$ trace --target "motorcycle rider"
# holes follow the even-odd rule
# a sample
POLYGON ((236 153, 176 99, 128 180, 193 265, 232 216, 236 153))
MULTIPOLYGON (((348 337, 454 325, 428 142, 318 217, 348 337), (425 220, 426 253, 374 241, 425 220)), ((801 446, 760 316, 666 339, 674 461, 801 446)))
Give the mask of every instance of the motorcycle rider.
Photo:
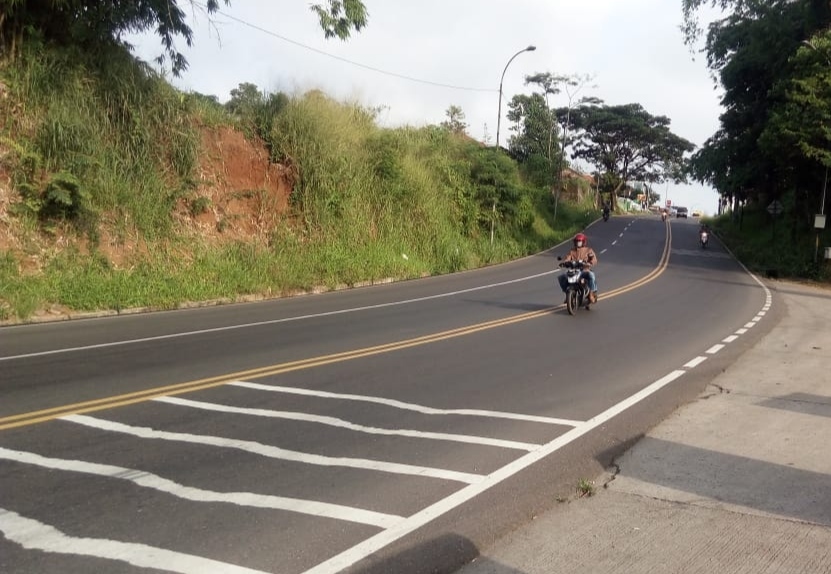
POLYGON ((610 214, 610 207, 608 203, 604 202, 602 209, 603 218, 608 219, 610 214))
MULTIPOLYGON (((561 261, 582 261, 584 264, 582 275, 587 278, 590 292, 589 297, 589 303, 595 303, 597 300, 597 289, 595 273, 590 269, 594 266, 598 264, 598 258, 592 248, 588 246, 587 237, 584 233, 578 233, 573 240, 574 246, 561 261)), ((567 281, 565 275, 561 274, 558 279, 561 289, 565 293, 567 289, 567 281)))
POLYGON ((699 229, 699 239, 702 244, 702 246, 705 242, 704 238, 706 233, 706 235, 709 239, 710 231, 709 226, 705 223, 701 223, 699 229))

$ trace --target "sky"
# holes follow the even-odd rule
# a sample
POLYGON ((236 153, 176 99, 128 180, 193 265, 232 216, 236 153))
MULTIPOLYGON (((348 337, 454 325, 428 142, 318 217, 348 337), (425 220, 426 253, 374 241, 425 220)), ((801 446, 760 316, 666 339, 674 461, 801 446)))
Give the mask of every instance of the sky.
MULTIPOLYGON (((672 132, 700 147, 719 128, 720 95, 698 45, 692 50, 683 42, 681 0, 363 0, 369 13, 368 26, 345 41, 325 38, 307 0, 234 0, 209 19, 186 0, 179 1, 189 11, 194 43, 189 49, 181 38, 177 47, 189 61, 188 71, 170 81, 180 89, 214 95, 223 103, 240 83, 252 83, 265 91, 298 94, 317 88, 336 99, 381 108, 378 123, 384 127, 419 126, 442 123, 451 104, 462 108, 471 137, 494 144, 501 111, 500 143, 504 146, 511 134, 506 105, 515 94, 532 94, 534 87, 524 83, 525 76, 541 72, 592 77, 573 97, 573 103, 583 96, 599 97, 608 105, 640 103, 650 114, 668 116, 672 132), (512 56, 532 44, 537 50, 521 53, 508 64, 512 56), (498 89, 504 71, 501 110, 498 89)), ((708 185, 655 185, 662 199, 710 214, 716 212, 718 196, 708 185)), ((127 38, 138 57, 150 61, 163 51, 157 36, 149 33, 127 38)), ((552 107, 568 106, 568 94, 562 93, 549 100, 552 107)), ((587 172, 591 167, 577 164, 587 172)))

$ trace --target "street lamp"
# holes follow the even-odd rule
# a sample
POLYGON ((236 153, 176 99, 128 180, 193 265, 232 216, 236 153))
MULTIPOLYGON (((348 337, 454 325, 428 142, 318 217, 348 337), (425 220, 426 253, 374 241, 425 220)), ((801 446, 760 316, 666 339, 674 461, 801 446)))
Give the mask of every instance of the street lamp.
POLYGON ((528 52, 536 50, 535 45, 529 45, 529 46, 518 52, 511 57, 507 63, 503 71, 500 82, 499 91, 499 105, 497 126, 496 139, 496 148, 499 149, 499 140, 501 116, 502 88, 505 74, 510 63, 519 55, 524 52, 528 52))

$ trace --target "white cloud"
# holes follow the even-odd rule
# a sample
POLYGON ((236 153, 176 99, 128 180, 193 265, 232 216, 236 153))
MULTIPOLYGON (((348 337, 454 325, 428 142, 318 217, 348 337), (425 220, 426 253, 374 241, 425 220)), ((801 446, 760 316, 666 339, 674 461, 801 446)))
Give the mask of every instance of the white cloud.
MULTIPOLYGON (((504 142, 510 133, 504 115, 507 101, 515 94, 531 92, 524 84, 524 75, 545 71, 561 74, 592 74, 597 89, 584 88, 580 95, 595 95, 610 104, 641 103, 652 114, 669 116, 674 132, 699 146, 718 129, 719 98, 701 54, 694 59, 680 32, 681 1, 646 0, 364 0, 370 14, 368 27, 345 42, 325 39, 307 2, 263 0, 235 0, 208 24, 203 14, 193 17, 194 47, 183 51, 191 66, 175 85, 227 99, 231 90, 244 81, 254 83, 262 89, 295 93, 317 88, 339 99, 357 100, 368 106, 389 106, 380 119, 388 126, 407 124, 418 126, 442 121, 449 104, 459 105, 465 112, 471 135, 482 139, 486 124, 492 141, 496 133, 499 79, 510 56, 532 43, 537 50, 519 55, 505 73, 500 140, 504 142), (393 74, 449 85, 486 90, 457 90, 403 79, 393 74), (343 60, 389 72, 372 71, 343 60)), ((714 212, 717 194, 702 186, 668 186, 674 202, 714 212)), ((132 38, 139 56, 149 60, 162 51, 157 39, 151 35, 132 38)))

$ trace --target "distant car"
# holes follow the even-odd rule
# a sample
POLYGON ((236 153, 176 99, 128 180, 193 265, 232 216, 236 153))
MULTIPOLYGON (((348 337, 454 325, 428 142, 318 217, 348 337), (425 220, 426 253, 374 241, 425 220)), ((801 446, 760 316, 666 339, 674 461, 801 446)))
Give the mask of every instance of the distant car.
POLYGON ((702 215, 702 211, 698 209, 696 209, 691 212, 692 217, 701 217, 702 215))
POLYGON ((676 218, 687 218, 688 216, 688 209, 685 207, 676 207, 676 218))

